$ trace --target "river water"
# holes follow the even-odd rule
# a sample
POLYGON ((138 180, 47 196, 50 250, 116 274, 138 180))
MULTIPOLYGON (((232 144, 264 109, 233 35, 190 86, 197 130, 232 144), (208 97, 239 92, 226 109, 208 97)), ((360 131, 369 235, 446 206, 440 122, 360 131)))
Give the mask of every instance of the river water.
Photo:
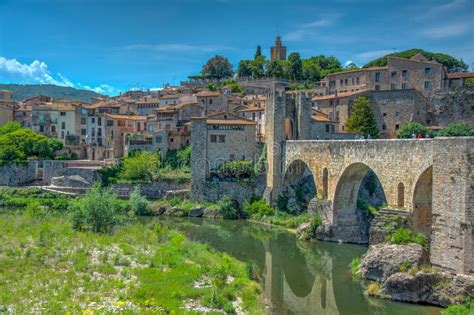
POLYGON ((360 282, 352 280, 350 266, 352 259, 366 253, 367 247, 358 245, 323 242, 305 242, 297 241, 294 235, 283 229, 244 221, 211 220, 201 219, 179 219, 159 220, 159 221, 184 233, 190 240, 205 243, 219 251, 225 252, 241 261, 254 263, 257 268, 269 314, 349 314, 353 315, 364 314, 395 314, 399 315, 418 314, 440 314, 440 308, 369 298, 364 295, 360 282))

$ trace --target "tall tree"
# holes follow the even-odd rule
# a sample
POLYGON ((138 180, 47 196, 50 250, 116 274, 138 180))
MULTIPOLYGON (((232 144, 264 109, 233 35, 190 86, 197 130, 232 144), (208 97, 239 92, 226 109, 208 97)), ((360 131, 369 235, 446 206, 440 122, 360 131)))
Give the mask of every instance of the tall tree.
POLYGON ((373 138, 378 138, 379 132, 377 125, 376 119, 371 107, 369 100, 365 97, 358 96, 354 101, 352 105, 352 111, 345 125, 347 130, 353 132, 362 132, 366 136, 370 135, 373 138))
POLYGON ((303 68, 302 61, 300 57, 300 53, 294 52, 289 55, 288 60, 288 76, 293 80, 301 80, 303 75, 303 68))
POLYGON ((275 60, 269 62, 267 68, 267 72, 266 76, 269 77, 282 78, 286 78, 286 74, 287 62, 283 60, 275 60))
POLYGON ((237 72, 237 76, 240 77, 251 77, 252 75, 252 61, 250 60, 241 60, 239 63, 237 72))
POLYGON ((261 55, 256 58, 256 59, 252 61, 252 77, 255 78, 260 78, 265 76, 265 68, 266 64, 265 57, 261 55))
POLYGON ((316 82, 314 81, 319 81, 321 78, 319 65, 312 59, 307 59, 303 60, 303 78, 306 80, 316 82))
POLYGON ((256 49, 255 55, 254 59, 256 60, 258 57, 262 56, 261 47, 259 44, 256 49))
POLYGON ((218 79, 218 80, 232 77, 234 72, 233 73, 233 68, 231 64, 228 59, 222 56, 217 55, 212 58, 208 60, 206 64, 203 67, 201 73, 204 75, 208 76, 213 79, 218 79))

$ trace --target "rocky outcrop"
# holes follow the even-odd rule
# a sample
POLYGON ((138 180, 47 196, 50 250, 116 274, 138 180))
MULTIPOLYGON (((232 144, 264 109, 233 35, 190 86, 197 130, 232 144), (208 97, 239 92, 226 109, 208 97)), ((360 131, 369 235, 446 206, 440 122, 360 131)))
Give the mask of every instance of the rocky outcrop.
POLYGON ((380 244, 378 245, 370 246, 368 252, 363 257, 360 267, 361 276, 366 279, 384 282, 388 278, 392 275, 400 271, 401 266, 405 263, 405 266, 421 266, 424 264, 428 263, 428 255, 421 245, 417 244, 402 245, 380 244))
POLYGON ((62 175, 64 176, 53 177, 51 180, 51 184, 52 186, 63 187, 89 187, 93 184, 81 176, 79 175, 62 175))
POLYGON ((466 275, 460 275, 454 276, 446 273, 436 272, 426 272, 420 271, 416 273, 396 273, 390 276, 383 284, 380 294, 388 296, 393 299, 406 302, 419 303, 427 303, 445 307, 450 304, 461 303, 466 297, 474 298, 474 277, 466 275))
POLYGON ((474 87, 464 87, 462 88, 456 88, 449 90, 443 90, 435 94, 431 99, 429 112, 431 116, 432 124, 437 125, 444 126, 450 123, 467 123, 473 126, 472 113, 472 106, 474 106, 474 87))
POLYGON ((200 206, 196 206, 191 209, 188 214, 189 217, 203 217, 205 208, 200 206))
POLYGON ((206 208, 205 210, 204 208, 203 216, 204 218, 217 219, 223 218, 223 217, 217 209, 211 208, 206 208))
POLYGON ((409 214, 407 211, 387 209, 382 209, 377 212, 375 216, 371 222, 369 233, 369 245, 373 245, 382 243, 386 242, 387 235, 393 233, 396 229, 401 228, 409 228, 409 214))

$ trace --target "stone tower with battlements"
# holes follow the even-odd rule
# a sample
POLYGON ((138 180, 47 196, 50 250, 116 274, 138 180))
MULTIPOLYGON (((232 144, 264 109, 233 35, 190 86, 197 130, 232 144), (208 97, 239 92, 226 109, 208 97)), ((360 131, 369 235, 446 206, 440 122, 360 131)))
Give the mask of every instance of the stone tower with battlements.
POLYGON ((271 61, 284 60, 286 60, 286 47, 284 46, 282 46, 281 37, 279 36, 277 36, 275 42, 275 46, 272 46, 271 49, 271 61))

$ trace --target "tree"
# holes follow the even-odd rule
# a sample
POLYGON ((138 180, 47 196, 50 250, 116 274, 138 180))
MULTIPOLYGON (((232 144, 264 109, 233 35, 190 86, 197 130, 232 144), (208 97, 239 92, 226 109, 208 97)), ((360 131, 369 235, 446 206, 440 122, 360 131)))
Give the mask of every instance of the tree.
POLYGON ((239 63, 237 72, 237 76, 242 78, 243 77, 251 77, 252 75, 252 61, 250 60, 241 60, 239 63))
POLYGON ((316 56, 309 58, 309 59, 319 67, 320 71, 320 77, 322 78, 326 76, 328 74, 340 71, 342 68, 342 66, 340 62, 336 57, 332 56, 318 55, 320 56, 316 56))
POLYGON ((413 122, 407 122, 409 123, 402 124, 398 132, 397 133, 397 138, 406 139, 412 138, 414 134, 416 136, 421 133, 424 136, 429 133, 427 127, 419 123, 413 122))
POLYGON ((453 123, 448 125, 439 131, 436 135, 436 136, 445 137, 450 137, 469 136, 474 136, 474 128, 468 125, 469 124, 457 123, 453 123))
POLYGON ((287 62, 282 60, 275 60, 269 62, 267 68, 267 77, 284 78, 286 78, 286 74, 287 62))
POLYGON ((294 52, 289 55, 288 60, 288 76, 293 80, 301 80, 303 75, 303 67, 302 62, 300 57, 300 53, 294 52))
POLYGON ((379 132, 376 120, 369 101, 366 97, 358 96, 354 101, 352 105, 352 111, 349 117, 345 126, 348 131, 355 132, 363 132, 365 136, 369 135, 373 138, 378 138, 379 132))
POLYGON ((368 63, 363 66, 364 68, 378 66, 386 66, 388 61, 388 57, 390 56, 409 59, 419 53, 420 53, 430 60, 434 60, 444 65, 448 70, 448 72, 453 72, 464 71, 468 69, 468 65, 463 62, 463 60, 459 60, 449 55, 441 53, 436 53, 425 51, 421 49, 410 49, 403 51, 389 54, 374 60, 368 63))
POLYGON ((252 62, 252 77, 255 78, 260 78, 265 76, 265 64, 266 66, 265 57, 263 56, 259 56, 254 60, 252 62))
POLYGON ((206 64, 203 67, 201 73, 213 79, 217 79, 218 80, 233 77, 233 68, 231 64, 228 59, 222 56, 217 55, 212 58, 208 60, 206 64))
POLYGON ((303 78, 306 80, 316 82, 314 81, 318 81, 321 79, 320 74, 320 69, 318 64, 312 59, 307 59, 303 60, 303 78))
POLYGON ((256 49, 256 51, 254 59, 256 59, 261 56, 262 56, 261 47, 259 44, 256 49))

